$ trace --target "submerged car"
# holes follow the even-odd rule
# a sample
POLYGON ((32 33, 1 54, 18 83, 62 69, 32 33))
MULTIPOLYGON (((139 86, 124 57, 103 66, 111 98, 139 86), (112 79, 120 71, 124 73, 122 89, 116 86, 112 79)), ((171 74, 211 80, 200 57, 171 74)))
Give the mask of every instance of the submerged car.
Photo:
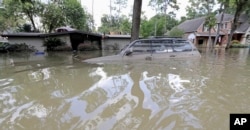
POLYGON ((148 61, 157 60, 162 60, 172 58, 184 58, 201 57, 201 56, 198 50, 194 45, 193 43, 187 40, 180 38, 154 38, 152 39, 142 39, 136 40, 132 42, 123 48, 117 55, 107 56, 89 59, 83 61, 83 62, 92 63, 105 63, 113 61, 130 61, 135 60, 133 61, 150 60, 148 61))

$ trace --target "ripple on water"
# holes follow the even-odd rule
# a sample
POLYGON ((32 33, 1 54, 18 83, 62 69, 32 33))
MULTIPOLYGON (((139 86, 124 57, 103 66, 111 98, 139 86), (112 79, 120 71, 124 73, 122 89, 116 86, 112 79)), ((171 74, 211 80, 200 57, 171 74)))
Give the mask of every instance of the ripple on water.
POLYGON ((0 79, 0 87, 3 87, 8 85, 12 83, 14 79, 8 78, 4 79, 0 79))

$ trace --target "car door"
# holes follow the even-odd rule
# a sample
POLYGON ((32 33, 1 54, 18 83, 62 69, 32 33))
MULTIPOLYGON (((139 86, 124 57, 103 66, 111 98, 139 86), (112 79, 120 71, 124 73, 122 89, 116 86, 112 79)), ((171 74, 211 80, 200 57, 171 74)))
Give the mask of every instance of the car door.
POLYGON ((126 49, 126 53, 123 57, 123 60, 142 60, 140 61, 148 60, 152 60, 152 55, 151 40, 140 40, 135 42, 126 49))

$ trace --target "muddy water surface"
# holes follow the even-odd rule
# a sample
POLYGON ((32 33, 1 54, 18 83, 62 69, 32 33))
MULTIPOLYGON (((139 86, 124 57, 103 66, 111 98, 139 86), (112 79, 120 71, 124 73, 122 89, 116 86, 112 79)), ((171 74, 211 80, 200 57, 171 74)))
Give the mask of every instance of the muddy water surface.
MULTIPOLYGON (((87 130, 182 130, 224 130, 229 129, 229 113, 250 113, 250 55, 249 49, 232 49, 226 50, 202 51, 202 58, 197 60, 183 59, 174 59, 163 61, 156 63, 151 61, 134 63, 121 63, 98 65, 82 63, 80 60, 103 55, 101 52, 93 52, 79 53, 79 57, 73 58, 71 53, 51 53, 43 55, 25 54, 0 54, 0 123, 1 129, 8 130, 38 130, 42 129, 53 130, 74 130, 78 129, 87 130)), ((113 53, 105 53, 104 55, 109 55, 113 53)))

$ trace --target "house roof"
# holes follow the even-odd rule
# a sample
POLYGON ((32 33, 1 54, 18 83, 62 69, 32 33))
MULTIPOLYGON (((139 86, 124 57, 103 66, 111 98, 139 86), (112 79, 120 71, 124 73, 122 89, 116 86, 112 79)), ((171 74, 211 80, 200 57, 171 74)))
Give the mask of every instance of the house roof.
MULTIPOLYGON (((205 19, 205 17, 201 17, 199 18, 193 19, 191 20, 187 20, 177 26, 178 28, 183 30, 185 33, 196 32, 199 27, 204 23, 205 19)), ((243 23, 236 29, 236 33, 245 33, 250 26, 249 22, 248 24, 248 19, 249 19, 247 15, 244 14, 240 16, 239 21, 239 22, 243 23)), ((228 21, 232 21, 234 17, 233 15, 229 14, 224 14, 222 22, 223 20, 223 22, 228 21)), ((221 14, 217 15, 216 14, 217 23, 219 23, 221 16, 221 14)))
POLYGON ((194 19, 190 20, 187 20, 182 23, 178 25, 178 28, 182 29, 184 32, 193 32, 197 31, 197 30, 200 26, 205 21, 205 17, 201 17, 199 18, 194 19))
POLYGON ((46 37, 47 36, 57 36, 61 35, 74 34, 76 33, 81 34, 94 36, 98 37, 102 37, 102 35, 101 34, 86 32, 78 30, 71 30, 73 31, 59 32, 44 34, 41 35, 46 37))
POLYGON ((53 36, 57 36, 71 34, 77 33, 80 34, 88 35, 98 37, 100 37, 101 39, 102 35, 100 34, 85 32, 77 30, 73 30, 73 31, 64 32, 48 33, 49 34, 41 33, 32 33, 22 32, 18 33, 4 34, 0 35, 3 37, 44 37, 53 36))
POLYGON ((250 26, 250 25, 247 21, 243 23, 235 30, 235 33, 245 33, 248 29, 250 26))
POLYGON ((30 33, 26 32, 21 32, 17 33, 5 34, 0 35, 3 37, 39 37, 44 33, 38 33, 28 32, 30 33))
MULTIPOLYGON (((224 14, 222 22, 223 21, 230 21, 235 17, 233 15, 229 14, 224 14)), ((222 14, 218 14, 214 17, 216 17, 217 23, 219 23, 221 18, 222 14)))

